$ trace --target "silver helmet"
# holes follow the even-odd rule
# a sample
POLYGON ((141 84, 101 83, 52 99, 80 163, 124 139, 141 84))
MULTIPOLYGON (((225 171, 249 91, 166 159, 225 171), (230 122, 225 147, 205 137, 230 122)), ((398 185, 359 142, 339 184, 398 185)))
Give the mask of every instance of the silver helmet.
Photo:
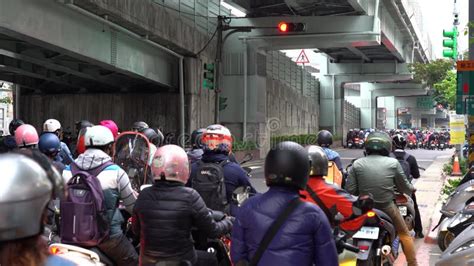
POLYGON ((0 155, 0 169, 2 169, 0 176, 0 218, 0 241, 6 241, 33 236, 39 234, 42 229, 42 218, 43 212, 53 193, 53 184, 44 169, 36 161, 22 154, 8 154, 0 155))
POLYGON ((309 146, 307 146, 306 149, 308 153, 308 157, 310 164, 309 172, 309 176, 327 176, 328 172, 328 159, 324 151, 321 147, 313 145, 309 146))

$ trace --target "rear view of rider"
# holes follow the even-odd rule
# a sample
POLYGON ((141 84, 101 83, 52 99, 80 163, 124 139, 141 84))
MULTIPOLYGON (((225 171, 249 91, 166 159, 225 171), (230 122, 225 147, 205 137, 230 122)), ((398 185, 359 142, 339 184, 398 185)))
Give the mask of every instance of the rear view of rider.
POLYGON ((245 201, 237 215, 232 234, 231 256, 234 264, 249 262, 253 265, 277 265, 281 266, 300 265, 315 265, 334 266, 338 265, 338 257, 330 225, 325 215, 318 206, 311 203, 300 201, 299 190, 304 189, 307 185, 309 168, 308 154, 302 146, 293 142, 281 142, 271 149, 266 157, 264 170, 266 183, 269 188, 267 192, 252 197, 245 201), (276 220, 282 219, 280 215, 286 212, 288 214, 274 233, 270 242, 262 241, 276 220), (259 259, 256 254, 262 254, 259 259), (266 248, 262 242, 267 244, 266 248))
POLYGON ((334 162, 341 173, 343 172, 343 166, 340 157, 339 153, 336 152, 331 149, 330 150, 330 145, 334 144, 333 143, 333 136, 329 131, 325 130, 320 130, 317 136, 317 142, 319 146, 321 146, 325 153, 329 161, 333 161, 334 162))
MULTIPOLYGON (((124 221, 122 216, 118 208, 119 199, 125 207, 127 211, 131 214, 136 200, 136 196, 133 191, 127 174, 118 165, 110 165, 97 175, 97 177, 104 192, 105 203, 110 224, 110 228, 109 237, 97 246, 103 252, 118 265, 136 265, 138 262, 138 256, 131 243, 122 232, 121 226, 124 221)), ((84 136, 86 151, 77 158, 74 163, 77 168, 81 170, 89 171, 111 161, 111 157, 114 152, 113 144, 114 138, 110 130, 103 126, 94 126, 88 128, 84 136)), ((63 176, 67 182, 72 176, 71 167, 67 167, 64 171, 63 176)))
POLYGON ((210 237, 217 237, 231 230, 232 222, 227 218, 219 222, 214 221, 203 200, 195 190, 185 186, 189 177, 189 165, 186 153, 181 147, 174 145, 166 145, 159 148, 153 158, 152 169, 154 184, 141 192, 136 202, 133 214, 133 229, 136 235, 141 235, 140 265, 154 265, 160 262, 173 262, 177 263, 186 261, 194 265, 217 265, 217 260, 213 255, 204 251, 195 250, 191 235, 191 230, 194 226, 203 234, 210 237))
POLYGON ((39 141, 38 133, 37 132, 35 128, 31 125, 27 124, 22 124, 24 125, 19 126, 15 132, 15 139, 17 148, 21 150, 22 149, 35 149, 39 141))
MULTIPOLYGON (((408 171, 407 169, 408 175, 405 173, 410 184, 413 178, 418 179, 420 175, 418 164, 416 158, 412 155, 405 152, 405 148, 407 143, 403 136, 399 135, 392 136, 392 142, 393 150, 392 155, 400 161, 401 160, 406 161, 409 169, 408 171)), ((415 211, 415 224, 414 229, 416 238, 423 238, 424 236, 423 232, 423 228, 420 214, 416 199, 416 194, 414 191, 411 195, 412 200, 413 199, 415 211)))
POLYGON ((390 138, 386 133, 380 132, 374 132, 369 135, 365 148, 367 156, 356 160, 353 164, 349 171, 346 187, 347 191, 355 195, 367 195, 372 194, 375 203, 374 207, 382 210, 392 219, 398 235, 409 266, 417 265, 416 255, 413 240, 409 233, 403 218, 394 202, 395 193, 394 188, 396 187, 399 192, 411 195, 415 189, 408 181, 399 162, 394 158, 388 157, 392 148, 392 142, 390 138))
MULTIPOLYGON (((62 129, 61 125, 59 121, 55 119, 49 119, 44 122, 43 127, 43 133, 48 132, 56 134, 60 140, 62 137, 62 129)), ((65 143, 61 141, 61 149, 58 155, 61 162, 66 165, 70 164, 73 160, 72 154, 71 153, 68 147, 65 143)))
POLYGON ((56 134, 46 132, 41 135, 39 139, 38 147, 40 151, 48 157, 53 165, 55 166, 59 173, 63 174, 62 173, 65 168, 65 165, 59 160, 57 156, 61 149, 61 143, 59 139, 56 134))
POLYGON ((9 124, 9 129, 10 135, 0 137, 0 154, 12 151, 16 148, 15 133, 16 129, 20 126, 26 123, 19 119, 13 119, 9 124))
MULTIPOLYGON (((251 188, 251 193, 256 193, 250 182, 247 173, 243 170, 239 164, 230 161, 229 154, 232 148, 232 137, 230 131, 225 127, 221 125, 210 125, 206 130, 202 137, 202 143, 204 148, 204 152, 202 159, 192 164, 192 169, 190 178, 188 185, 196 189, 201 195, 209 208, 228 212, 229 210, 228 206, 232 199, 232 193, 237 187, 244 186, 251 188), (205 169, 212 169, 222 168, 222 174, 224 178, 225 192, 226 192, 224 202, 217 203, 225 208, 224 209, 213 207, 216 206, 209 202, 219 200, 217 199, 213 200, 202 194, 209 188, 205 187, 206 183, 197 181, 204 180, 199 177, 210 178, 215 177, 213 169, 212 171, 213 177, 208 177, 210 172, 205 169)), ((233 213, 235 205, 230 204, 230 213, 233 213)), ((211 194, 220 194, 219 192, 211 194)))
POLYGON ((31 158, 21 154, 10 153, 0 155, 0 169, 4 169, 0 172, 0 186, 2 189, 2 195, 0 199, 0 249, 0 265, 33 266, 70 266, 74 265, 73 263, 61 258, 49 255, 47 244, 42 235, 47 204, 53 198, 65 192, 62 186, 63 183, 60 175, 52 169, 50 165, 41 165, 31 158))

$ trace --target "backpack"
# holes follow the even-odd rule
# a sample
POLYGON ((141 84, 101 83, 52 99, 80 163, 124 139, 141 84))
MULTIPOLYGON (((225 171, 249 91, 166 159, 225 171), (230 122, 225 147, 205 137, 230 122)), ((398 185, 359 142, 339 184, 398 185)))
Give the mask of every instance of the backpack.
POLYGON ((73 162, 71 165, 71 171, 73 176, 67 183, 67 198, 61 201, 60 205, 61 223, 61 243, 72 244, 83 246, 95 246, 102 242, 109 234, 110 221, 107 217, 104 195, 100 182, 97 177, 103 170, 109 166, 114 165, 110 161, 98 167, 87 171, 79 169, 77 165, 73 162))
POLYGON ((325 178, 326 182, 338 185, 340 187, 342 187, 343 180, 343 176, 341 172, 337 167, 335 163, 336 162, 330 161, 328 163, 328 174, 325 178))
POLYGON ((219 163, 205 163, 202 161, 198 161, 198 170, 196 176, 192 179, 191 186, 194 189, 200 194, 204 201, 207 207, 213 210, 228 212, 228 206, 225 183, 224 177, 224 173, 223 166, 229 162, 227 159, 219 163))
POLYGON ((412 181, 411 172, 410 166, 407 160, 409 156, 405 151, 396 149, 393 153, 393 157, 397 159, 401 166, 405 175, 410 182, 412 181))

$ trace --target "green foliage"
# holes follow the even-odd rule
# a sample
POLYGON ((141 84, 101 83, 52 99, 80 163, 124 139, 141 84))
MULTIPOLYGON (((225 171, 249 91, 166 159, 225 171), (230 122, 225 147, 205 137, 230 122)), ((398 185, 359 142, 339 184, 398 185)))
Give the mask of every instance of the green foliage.
POLYGON ((442 195, 449 196, 456 188, 459 184, 461 180, 461 178, 457 178, 455 179, 448 179, 444 186, 443 185, 442 191, 442 195))
POLYGON ((452 170, 453 166, 452 168, 452 163, 448 163, 450 162, 447 163, 443 165, 443 169, 442 170, 444 174, 449 175, 451 174, 452 170))
POLYGON ((233 140, 232 149, 234 151, 244 151, 253 150, 257 149, 257 145, 255 142, 251 141, 241 141, 235 140, 234 142, 233 140))
POLYGON ((9 104, 13 103, 12 102, 12 99, 9 97, 2 97, 4 98, 0 98, 0 103, 9 104))
POLYGON ((456 102, 456 95, 457 79, 455 71, 447 71, 445 78, 439 82, 434 84, 434 98, 437 102, 442 104, 450 109, 454 109, 456 102))
POLYGON ((428 85, 429 87, 433 87, 436 83, 440 82, 446 78, 447 72, 453 68, 453 62, 450 60, 442 59, 438 59, 428 64, 420 63, 416 63, 410 64, 409 69, 414 75, 415 81, 424 83, 428 85))

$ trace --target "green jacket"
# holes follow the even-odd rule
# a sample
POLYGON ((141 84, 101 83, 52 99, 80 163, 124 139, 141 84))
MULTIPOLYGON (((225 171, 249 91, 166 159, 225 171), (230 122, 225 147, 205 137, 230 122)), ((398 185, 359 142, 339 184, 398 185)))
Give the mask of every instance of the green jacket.
POLYGON ((346 190, 350 193, 356 195, 362 195, 370 193, 373 197, 376 204, 386 205, 394 200, 394 190, 410 195, 413 193, 414 188, 408 181, 399 162, 395 159, 390 157, 378 155, 369 155, 355 161, 350 169, 346 185, 346 190))

